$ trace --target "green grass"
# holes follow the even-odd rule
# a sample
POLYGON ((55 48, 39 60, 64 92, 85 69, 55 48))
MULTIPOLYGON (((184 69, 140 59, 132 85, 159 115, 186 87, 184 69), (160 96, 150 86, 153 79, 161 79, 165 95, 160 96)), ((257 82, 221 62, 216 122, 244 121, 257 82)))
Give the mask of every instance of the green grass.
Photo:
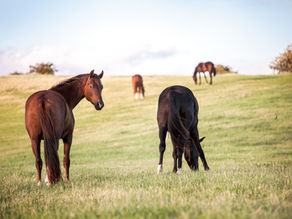
MULTIPOLYGON (((208 85, 195 86, 191 77, 172 77, 152 76, 144 77, 147 98, 141 101, 133 101, 130 77, 104 77, 103 82, 104 88, 103 95, 105 106, 102 111, 96 111, 90 103, 84 100, 74 109, 76 123, 71 152, 71 182, 61 182, 52 186, 37 186, 37 175, 29 139, 24 126, 24 107, 27 97, 35 91, 49 88, 65 77, 47 76, 16 76, 0 77, 0 218, 163 218, 168 217, 193 218, 292 218, 292 75, 270 76, 253 76, 225 75, 216 77, 212 86, 208 85), (158 96, 165 87, 176 84, 187 86, 193 91, 199 102, 199 131, 201 137, 207 136, 202 145, 211 170, 204 172, 200 162, 200 172, 191 172, 183 160, 183 175, 172 174, 172 145, 168 136, 164 160, 164 174, 156 175, 159 156, 158 147, 159 142, 156 116, 158 96)), ((63 158, 61 145, 59 152, 61 160, 63 158)))

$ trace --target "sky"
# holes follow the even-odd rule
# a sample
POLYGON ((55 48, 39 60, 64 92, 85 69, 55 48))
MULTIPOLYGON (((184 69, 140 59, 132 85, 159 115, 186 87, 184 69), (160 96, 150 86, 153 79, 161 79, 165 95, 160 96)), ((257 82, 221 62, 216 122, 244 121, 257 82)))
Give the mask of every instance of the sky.
POLYGON ((25 73, 29 71, 29 65, 44 62, 52 62, 58 70, 57 75, 74 75, 88 72, 94 69, 97 73, 103 69, 106 75, 131 75, 135 74, 150 75, 192 75, 195 67, 200 62, 211 61, 215 64, 227 65, 240 74, 251 75, 273 74, 268 65, 292 43, 292 0, 286 0, 152 0, 108 0, 104 1, 78 0, 0 0, 0 75, 7 75, 15 71, 25 73))

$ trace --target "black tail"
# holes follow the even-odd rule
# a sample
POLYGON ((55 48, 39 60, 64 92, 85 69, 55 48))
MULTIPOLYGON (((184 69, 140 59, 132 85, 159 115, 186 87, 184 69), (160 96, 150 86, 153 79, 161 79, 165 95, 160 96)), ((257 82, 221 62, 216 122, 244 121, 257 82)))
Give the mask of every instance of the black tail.
POLYGON ((173 144, 183 149, 187 141, 190 140, 190 135, 189 131, 185 128, 182 122, 180 117, 178 105, 177 107, 175 97, 176 94, 174 93, 170 93, 169 97, 170 99, 169 104, 170 104, 169 108, 168 121, 168 130, 170 133, 173 144))
POLYGON ((145 89, 143 85, 143 81, 141 84, 141 88, 143 96, 144 98, 145 94, 145 89))
POLYGON ((61 177, 60 165, 58 153, 58 139, 56 138, 55 131, 52 121, 52 117, 50 112, 49 109, 45 109, 45 102, 43 99, 42 104, 42 106, 40 112, 41 127, 42 129, 44 141, 44 148, 45 160, 47 171, 47 172, 49 183, 55 183, 59 181, 61 177))
POLYGON ((214 76, 216 76, 216 67, 214 65, 213 68, 214 76))

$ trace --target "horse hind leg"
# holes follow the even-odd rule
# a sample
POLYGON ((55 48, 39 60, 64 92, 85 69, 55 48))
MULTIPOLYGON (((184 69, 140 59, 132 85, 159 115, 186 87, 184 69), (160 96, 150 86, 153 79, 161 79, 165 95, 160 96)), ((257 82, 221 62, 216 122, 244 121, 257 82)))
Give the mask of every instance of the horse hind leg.
POLYGON ((144 91, 143 84, 140 88, 139 92, 140 94, 140 99, 144 99, 144 91))
POLYGON ((177 150, 178 152, 178 148, 174 145, 173 146, 173 152, 172 156, 173 154, 174 163, 173 172, 176 173, 177 171, 177 166, 178 154, 177 150))
POLYGON ((65 171, 65 181, 69 181, 69 176, 70 160, 70 150, 72 142, 72 134, 69 135, 65 138, 63 138, 64 148, 64 154, 63 163, 65 171))
POLYGON ((139 97, 137 84, 134 84, 133 88, 134 98, 135 99, 137 100, 139 97))
POLYGON ((165 151, 166 143, 165 145, 165 140, 167 132, 167 128, 165 127, 159 127, 159 136, 160 140, 159 149, 160 155, 159 164, 157 168, 157 172, 158 174, 163 172, 163 156, 165 151))
POLYGON ((40 154, 40 139, 38 138, 36 139, 31 139, 31 143, 33 152, 35 157, 35 163, 38 174, 38 184, 40 187, 41 183, 41 173, 43 164, 40 154))
POLYGON ((204 77, 207 84, 208 84, 208 80, 206 75, 204 71, 203 75, 204 73, 204 77))

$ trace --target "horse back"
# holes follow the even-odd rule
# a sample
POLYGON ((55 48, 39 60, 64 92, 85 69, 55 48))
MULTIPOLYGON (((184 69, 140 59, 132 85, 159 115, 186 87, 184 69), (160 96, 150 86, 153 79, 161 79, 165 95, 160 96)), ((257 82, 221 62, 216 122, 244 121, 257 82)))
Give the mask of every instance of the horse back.
POLYGON ((132 76, 132 80, 133 86, 143 86, 143 80, 141 75, 137 74, 132 76))
POLYGON ((33 94, 27 99, 25 110, 25 122, 26 128, 31 138, 43 138, 43 132, 41 122, 42 124, 42 116, 47 117, 51 123, 52 127, 54 127, 54 133, 57 138, 61 138, 65 135, 68 130, 73 131, 74 123, 74 118, 72 112, 69 108, 64 98, 58 93, 54 91, 48 90, 43 90, 45 91, 40 91, 33 94))
POLYGON ((181 86, 172 86, 167 88, 163 91, 159 97, 158 109, 157 118, 158 124, 167 124, 169 119, 170 119, 169 115, 169 111, 171 104, 175 106, 173 106, 179 113, 180 118, 186 127, 189 127, 193 122, 197 122, 198 110, 198 103, 192 92, 192 91, 185 87, 181 86))

